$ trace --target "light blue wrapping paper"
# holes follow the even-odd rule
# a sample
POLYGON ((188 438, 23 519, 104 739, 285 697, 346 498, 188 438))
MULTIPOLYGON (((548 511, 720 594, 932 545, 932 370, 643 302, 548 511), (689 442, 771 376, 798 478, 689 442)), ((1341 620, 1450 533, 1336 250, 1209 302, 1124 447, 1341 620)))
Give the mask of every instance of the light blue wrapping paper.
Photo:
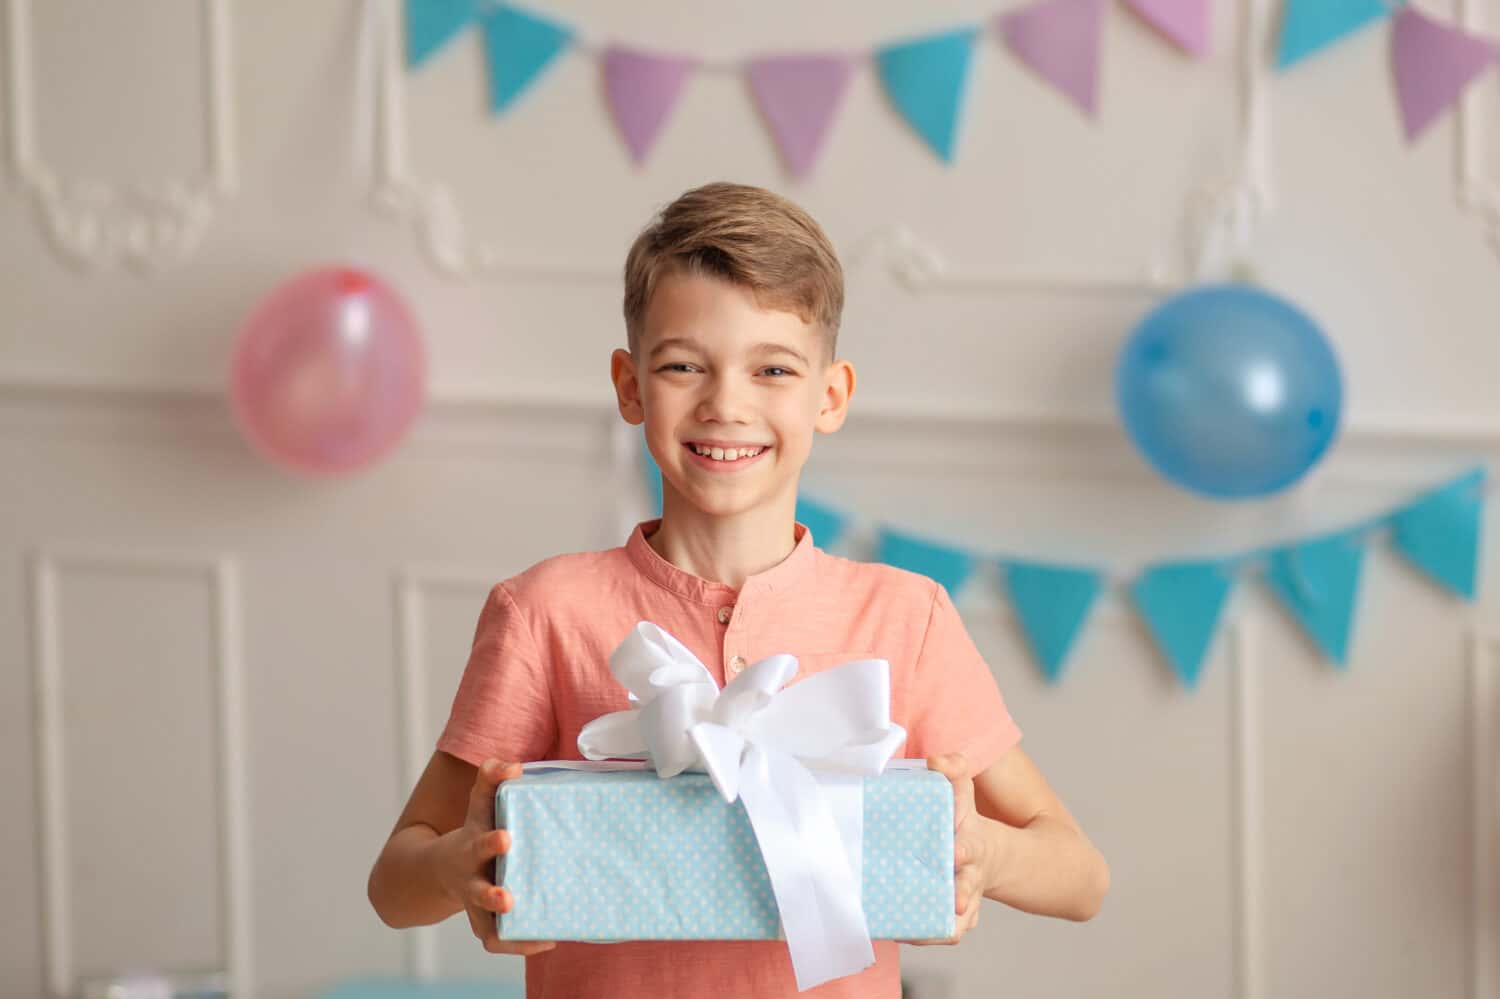
MULTIPOLYGON (((496 825, 511 830, 512 849, 496 862, 496 882, 510 889, 516 901, 512 912, 498 916, 501 939, 587 941, 780 939, 780 921, 767 872, 742 802, 726 804, 706 774, 686 773, 663 780, 651 771, 595 772, 560 770, 531 772, 500 785, 496 797, 496 825)), ((950 937, 954 931, 953 789, 946 776, 929 770, 890 770, 864 783, 863 902, 871 939, 929 939, 950 937)))

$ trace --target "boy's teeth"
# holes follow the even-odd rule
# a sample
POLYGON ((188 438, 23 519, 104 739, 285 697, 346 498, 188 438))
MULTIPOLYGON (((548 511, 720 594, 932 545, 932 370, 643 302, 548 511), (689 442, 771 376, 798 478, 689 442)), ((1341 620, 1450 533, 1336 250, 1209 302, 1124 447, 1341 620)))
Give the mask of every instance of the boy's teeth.
POLYGON ((753 456, 759 453, 764 448, 721 448, 694 444, 693 447, 696 453, 716 460, 733 461, 753 456))

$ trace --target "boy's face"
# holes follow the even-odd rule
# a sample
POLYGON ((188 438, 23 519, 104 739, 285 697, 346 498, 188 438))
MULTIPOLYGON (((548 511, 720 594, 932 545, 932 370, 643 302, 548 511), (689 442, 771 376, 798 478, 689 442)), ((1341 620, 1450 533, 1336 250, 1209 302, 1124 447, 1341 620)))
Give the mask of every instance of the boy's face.
POLYGON ((855 378, 848 361, 831 361, 823 333, 791 312, 763 309, 748 289, 711 276, 677 271, 659 278, 643 318, 635 354, 617 349, 611 361, 621 415, 632 424, 644 423, 647 443, 664 476, 664 487, 707 515, 729 516, 780 503, 793 504, 800 472, 810 453, 814 432, 832 433, 843 424, 855 378), (742 448, 752 455, 727 460, 742 448))

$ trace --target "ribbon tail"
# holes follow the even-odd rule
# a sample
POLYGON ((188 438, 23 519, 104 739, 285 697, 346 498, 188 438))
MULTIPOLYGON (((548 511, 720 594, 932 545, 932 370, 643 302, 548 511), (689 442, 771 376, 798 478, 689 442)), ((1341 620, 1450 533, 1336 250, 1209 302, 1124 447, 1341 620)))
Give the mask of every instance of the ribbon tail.
POLYGON ((746 747, 739 790, 765 862, 782 921, 799 991, 860 971, 874 963, 875 958, 862 903, 861 887, 854 879, 839 828, 816 779, 795 758, 751 744, 746 747))
POLYGON ((863 886, 863 825, 864 777, 814 771, 813 775, 823 792, 845 848, 851 877, 854 884, 863 886))

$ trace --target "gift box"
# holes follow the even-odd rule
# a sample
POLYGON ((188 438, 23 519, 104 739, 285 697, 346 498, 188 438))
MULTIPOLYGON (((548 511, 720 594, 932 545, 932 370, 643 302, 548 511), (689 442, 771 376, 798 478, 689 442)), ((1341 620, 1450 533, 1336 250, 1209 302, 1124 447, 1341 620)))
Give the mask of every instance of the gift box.
MULTIPOLYGON (((543 768, 501 784, 496 795, 496 824, 511 831, 512 849, 496 862, 496 881, 514 893, 515 910, 498 918, 501 939, 586 941, 782 939, 781 922, 766 865, 742 800, 727 803, 706 774, 688 772, 665 778, 650 770, 596 772, 543 768)), ((863 781, 863 829, 857 879, 871 939, 945 939, 954 933, 953 789, 943 774, 893 761, 893 767, 863 781)))

